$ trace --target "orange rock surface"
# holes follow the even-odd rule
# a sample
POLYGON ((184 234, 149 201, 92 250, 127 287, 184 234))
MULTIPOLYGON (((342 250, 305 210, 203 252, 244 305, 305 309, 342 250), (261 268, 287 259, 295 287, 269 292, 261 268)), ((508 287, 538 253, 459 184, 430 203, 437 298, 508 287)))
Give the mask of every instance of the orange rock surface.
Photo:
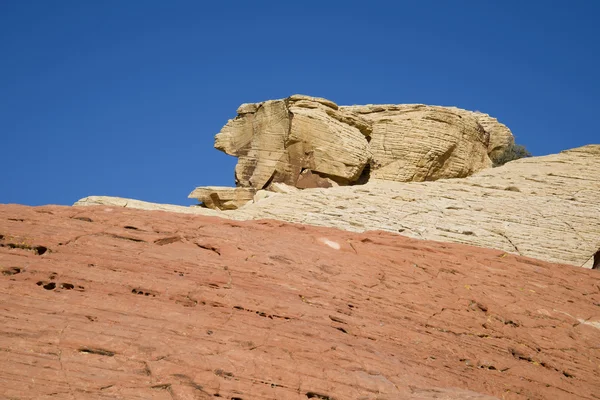
POLYGON ((270 221, 239 222, 209 217, 98 206, 86 208, 0 205, 0 398, 7 399, 364 399, 599 399, 600 391, 600 271, 550 263, 469 246, 416 240, 385 232, 356 233, 270 221))

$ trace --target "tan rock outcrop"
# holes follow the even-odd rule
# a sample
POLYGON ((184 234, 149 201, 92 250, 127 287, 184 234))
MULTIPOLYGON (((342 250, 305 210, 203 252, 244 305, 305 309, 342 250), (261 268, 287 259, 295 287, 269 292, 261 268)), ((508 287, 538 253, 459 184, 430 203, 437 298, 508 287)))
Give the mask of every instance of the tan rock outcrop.
POLYGON ((375 105, 344 107, 340 108, 358 115, 372 122, 372 139, 369 144, 372 154, 370 170, 370 178, 402 182, 415 181, 427 181, 445 178, 459 178, 468 176, 482 169, 491 167, 491 161, 488 155, 489 135, 472 113, 454 108, 419 105, 375 105))
POLYGON ((514 138, 511 131, 509 130, 507 126, 501 123, 495 118, 480 112, 473 112, 472 115, 476 118, 479 123, 489 135, 488 154, 491 159, 493 159, 514 143, 514 138))
POLYGON ((215 147, 231 155, 238 157, 238 163, 235 170, 236 184, 243 187, 263 188, 272 182, 281 182, 295 186, 301 173, 305 169, 328 178, 345 182, 356 180, 360 175, 370 156, 367 139, 360 129, 367 132, 368 124, 357 117, 339 111, 337 105, 327 100, 303 96, 293 96, 283 100, 273 100, 255 104, 246 104, 239 107, 237 117, 229 121, 215 139, 215 147))
POLYGON ((295 95, 285 99, 245 104, 238 108, 238 116, 227 123, 215 138, 215 148, 239 158, 235 173, 237 186, 261 189, 273 182, 281 182, 303 188, 335 186, 333 182, 343 185, 366 182, 370 178, 400 181, 424 181, 464 177, 492 165, 489 156, 501 151, 513 142, 512 134, 506 126, 486 114, 448 107, 418 105, 394 105, 338 106, 329 100, 300 95, 295 95), (301 173, 309 174, 309 179, 303 179, 301 173))
POLYGON ((208 186, 210 187, 199 187, 197 188, 189 194, 188 198, 197 199, 207 208, 223 210, 234 210, 247 204, 248 202, 253 200, 256 190, 252 188, 246 188, 238 187, 234 188, 230 187, 208 186))
POLYGON ((102 196, 89 196, 79 200, 72 205, 77 206, 105 206, 108 208, 119 207, 152 211, 160 211, 180 213, 191 214, 198 214, 212 216, 220 216, 222 213, 217 210, 214 210, 197 206, 190 207, 177 205, 155 203, 132 199, 116 197, 102 196))
POLYGON ((385 230, 416 238, 468 244, 496 249, 549 261, 581 266, 588 262, 587 267, 592 268, 594 254, 600 247, 600 196, 600 145, 590 145, 548 156, 527 158, 510 162, 501 167, 487 169, 467 178, 405 183, 377 180, 372 180, 367 185, 333 187, 325 189, 308 189, 270 198, 237 210, 221 213, 225 218, 240 219, 275 219, 314 225, 335 227, 351 231, 385 230))
POLYGON ((300 190, 294 186, 287 185, 283 183, 271 183, 273 184, 269 185, 268 190, 277 193, 282 193, 286 194, 298 192, 300 190))

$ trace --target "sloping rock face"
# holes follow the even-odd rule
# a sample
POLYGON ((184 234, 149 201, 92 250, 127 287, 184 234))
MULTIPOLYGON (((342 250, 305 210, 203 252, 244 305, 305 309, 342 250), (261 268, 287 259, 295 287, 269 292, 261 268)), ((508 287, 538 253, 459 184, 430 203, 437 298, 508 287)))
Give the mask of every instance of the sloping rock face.
POLYGON ((289 98, 239 106, 236 119, 229 121, 215 139, 215 148, 239 158, 235 173, 237 186, 263 189, 273 182, 280 182, 299 187, 325 187, 366 182, 370 177, 397 181, 420 181, 464 177, 491 166, 489 155, 504 149, 514 141, 509 129, 487 115, 454 108, 419 105, 377 105, 341 107, 326 99, 295 95, 289 98), (330 184, 311 178, 309 186, 301 179, 303 170, 316 175, 330 184))
POLYGON ((116 197, 102 196, 91 196, 78 200, 73 206, 91 206, 104 205, 114 207, 120 207, 134 209, 153 211, 160 211, 190 214, 198 214, 210 216, 221 216, 224 214, 218 209, 202 208, 198 206, 187 207, 178 205, 164 204, 155 203, 132 199, 116 197))
MULTIPOLYGON (((591 268, 594 262, 594 254, 600 247, 600 196, 600 145, 591 145, 554 155, 517 160, 497 168, 487 169, 467 178, 426 182, 402 183, 374 180, 365 185, 306 190, 275 195, 238 210, 217 214, 231 219, 259 219, 268 218, 313 225, 334 227, 350 231, 384 230, 415 238, 467 244, 496 249, 549 261, 591 268)), ((88 198, 83 203, 94 204, 114 204, 110 198, 88 198)), ((180 207, 184 212, 190 208, 180 207)))
POLYGON ((600 332, 600 283, 598 271, 542 262, 493 250, 416 240, 384 232, 356 233, 270 221, 235 222, 217 218, 113 207, 29 207, 4 205, 0 207, 0 351, 0 398, 39 399, 319 399, 591 399, 600 397, 598 336, 600 332))
POLYGON ((560 262, 580 266, 585 265, 600 246, 600 197, 600 144, 572 150, 555 155, 517 160, 498 168, 488 169, 468 178, 418 183, 400 183, 378 180, 362 186, 303 191, 282 197, 274 197, 239 210, 237 215, 250 219, 275 218, 287 221, 339 228, 352 231, 385 230, 416 238, 463 243, 492 248, 554 262, 560 262))

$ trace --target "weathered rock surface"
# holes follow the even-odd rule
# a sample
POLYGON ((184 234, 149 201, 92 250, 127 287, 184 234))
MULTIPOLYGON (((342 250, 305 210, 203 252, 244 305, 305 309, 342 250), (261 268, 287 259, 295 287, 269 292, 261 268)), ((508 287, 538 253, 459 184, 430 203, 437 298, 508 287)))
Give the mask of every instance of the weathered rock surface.
POLYGON ((357 233, 271 221, 236 222, 218 218, 114 207, 33 207, 1 205, 0 214, 0 398, 25 399, 376 399, 592 399, 600 397, 600 284, 598 271, 547 263, 495 250, 417 240, 383 232, 357 233))
POLYGON ((256 190, 252 188, 208 186, 209 187, 199 187, 197 188, 189 194, 188 198, 197 199, 207 208, 223 210, 233 210, 246 205, 249 201, 253 200, 256 190))
POLYGON ((343 185, 364 181, 370 177, 398 181, 422 181, 462 177, 491 166, 489 154, 501 151, 514 141, 510 129, 487 115, 456 108, 419 105, 376 105, 339 107, 329 100, 299 95, 295 95, 285 99, 240 105, 236 118, 229 121, 215 138, 215 147, 239 159, 235 172, 237 186, 263 189, 272 182, 280 182, 300 187, 328 187, 331 182, 343 185), (302 171, 317 175, 328 183, 320 183, 318 179, 311 179, 308 186, 302 178, 302 171))
MULTIPOLYGON (((218 215, 233 219, 274 219, 320 226, 329 226, 351 231, 385 230, 416 238, 468 244, 501 250, 549 261, 592 268, 594 254, 600 247, 600 196, 600 145, 591 145, 548 156, 527 158, 511 162, 502 167, 487 169, 467 178, 426 182, 402 183, 374 180, 365 185, 304 190, 265 199, 232 212, 224 212, 218 215)), ((112 204, 110 198, 96 198, 85 202, 112 204)))
MULTIPOLYGON (((489 142, 487 150, 488 155, 492 157, 507 148, 514 143, 514 138, 511 131, 508 127, 489 115, 478 111, 471 111, 454 107, 432 106, 428 106, 421 104, 403 104, 399 105, 384 105, 342 106, 338 109, 351 112, 353 114, 357 114, 371 122, 383 119, 383 115, 393 116, 398 116, 404 113, 414 113, 420 111, 437 111, 443 113, 452 113, 469 118, 475 118, 477 122, 483 129, 489 138, 489 142)), ((435 112, 428 116, 435 118, 435 112)))
POLYGON ((198 214, 212 216, 220 216, 224 214, 219 211, 195 206, 193 207, 189 207, 176 205, 155 203, 132 199, 116 197, 102 196, 91 196, 78 200, 73 206, 99 206, 101 205, 113 207, 119 207, 152 211, 161 211, 191 214, 198 214))
POLYGON ((235 172, 236 182, 239 186, 261 189, 273 182, 281 182, 295 186, 301 171, 305 169, 344 181, 352 181, 358 178, 369 159, 368 143, 364 134, 359 130, 360 124, 347 124, 357 118, 339 111, 337 105, 327 100, 297 95, 286 99, 266 101, 262 103, 242 105, 238 110, 238 117, 229 121, 215 139, 215 147, 239 159, 235 172))
POLYGON ((506 125, 500 123, 497 119, 492 117, 487 114, 479 112, 473 112, 472 115, 476 118, 478 122, 489 135, 488 154, 492 160, 493 159, 514 143, 514 138, 511 132, 506 125))
POLYGON ((490 135, 479 122, 474 113, 454 108, 419 105, 376 105, 366 106, 341 107, 345 111, 350 111, 372 122, 372 130, 370 148, 372 155, 370 170, 370 178, 404 182, 414 181, 418 182, 435 180, 445 178, 460 178, 468 176, 482 169, 491 167, 491 161, 488 155, 488 146, 490 142, 490 135))

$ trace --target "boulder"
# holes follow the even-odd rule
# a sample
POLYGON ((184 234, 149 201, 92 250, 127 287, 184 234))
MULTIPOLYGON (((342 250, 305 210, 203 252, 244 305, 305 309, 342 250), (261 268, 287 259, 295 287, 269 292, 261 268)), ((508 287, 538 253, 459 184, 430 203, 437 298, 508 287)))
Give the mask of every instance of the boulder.
POLYGON ((339 186, 339 184, 332 179, 325 176, 322 176, 316 172, 314 173, 310 170, 305 170, 300 173, 296 185, 296 187, 300 189, 315 188, 326 188, 330 187, 339 186))
POLYGON ((324 99, 296 95, 282 100, 272 100, 252 105, 246 104, 239 107, 237 117, 229 121, 215 138, 215 148, 239 158, 235 173, 236 185, 243 187, 264 188, 273 182, 281 182, 295 186, 303 170, 309 170, 334 180, 349 182, 355 180, 359 177, 370 157, 367 139, 364 133, 368 131, 367 122, 338 110, 337 104, 324 99))
POLYGON ((475 117, 469 113, 451 108, 420 105, 379 105, 375 106, 363 106, 341 107, 372 122, 372 130, 370 148, 372 154, 370 170, 370 178, 402 182, 415 181, 428 181, 446 178, 459 178, 468 176, 480 170, 491 167, 492 163, 488 155, 489 135, 475 117))
POLYGON ((256 191, 251 188, 239 188, 210 186, 208 187, 199 187, 192 191, 188 197, 199 200, 207 208, 223 210, 233 210, 243 206, 253 199, 256 191))
POLYGON ((263 189, 273 182, 282 182, 299 188, 362 184, 373 178, 404 182, 466 177, 492 165, 489 156, 501 151, 514 141, 509 129, 487 114, 450 107, 415 105, 392 105, 340 106, 327 99, 298 95, 294 95, 285 99, 243 104, 237 110, 237 117, 229 121, 215 138, 215 148, 239 158, 235 171, 236 186, 263 189))

